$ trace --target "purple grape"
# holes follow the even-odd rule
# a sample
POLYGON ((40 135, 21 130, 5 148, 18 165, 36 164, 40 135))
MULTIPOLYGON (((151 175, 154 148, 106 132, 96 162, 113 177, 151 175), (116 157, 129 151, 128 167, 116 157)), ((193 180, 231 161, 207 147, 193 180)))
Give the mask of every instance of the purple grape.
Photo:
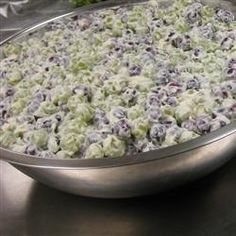
POLYGON ((142 149, 142 152, 146 152, 155 150, 161 147, 158 146, 160 145, 155 145, 151 142, 149 142, 145 144, 142 149))
POLYGON ((210 127, 211 119, 210 117, 205 115, 206 116, 201 116, 196 119, 196 123, 197 131, 199 134, 205 134, 210 132, 210 127))
POLYGON ((136 76, 140 75, 142 70, 141 71, 141 66, 137 65, 133 65, 129 68, 129 72, 130 76, 136 76))
POLYGON ((103 127, 103 128, 99 130, 99 132, 104 140, 108 135, 112 134, 112 129, 108 126, 107 126, 103 127))
POLYGON ((125 99, 130 105, 134 105, 135 104, 137 100, 138 94, 137 90, 132 88, 127 88, 123 94, 123 95, 125 99))
POLYGON ((98 128, 103 128, 105 126, 109 125, 110 122, 106 115, 106 112, 100 109, 96 109, 94 117, 94 123, 96 124, 98 128))
POLYGON ((156 78, 156 84, 159 85, 166 85, 170 82, 171 82, 172 79, 169 71, 167 68, 162 68, 159 72, 156 78))
POLYGON ((47 91, 38 90, 40 91, 37 91, 34 97, 35 102, 41 103, 42 102, 46 100, 48 95, 46 92, 47 91))
POLYGON ((42 124, 41 128, 43 128, 50 129, 52 125, 52 120, 51 119, 47 119, 43 121, 42 124))
POLYGON ((177 122, 176 121, 173 117, 169 116, 164 116, 166 117, 161 117, 160 122, 161 124, 165 125, 166 128, 170 128, 171 126, 176 125, 177 122))
POLYGON ((236 81, 229 81, 229 84, 226 85, 225 89, 233 95, 231 96, 235 96, 236 94, 236 81))
POLYGON ((230 68, 229 67, 226 71, 226 79, 228 80, 232 80, 236 79, 236 69, 230 68))
POLYGON ((89 144, 95 143, 99 143, 103 141, 103 138, 101 133, 95 131, 93 132, 89 132, 87 135, 87 140, 89 144))
POLYGON ((181 84, 174 82, 172 82, 168 84, 167 95, 170 96, 176 96, 180 93, 181 93, 183 89, 181 84))
POLYGON ((166 134, 166 127, 164 125, 160 124, 156 124, 152 126, 150 130, 150 138, 154 141, 159 141, 157 142, 162 143, 164 141, 166 134))
POLYGON ((222 115, 228 118, 230 118, 230 109, 225 107, 220 107, 213 110, 213 116, 214 118, 218 116, 219 115, 221 115, 222 117, 222 115))
POLYGON ((78 22, 79 28, 83 31, 89 28, 92 23, 92 20, 87 18, 82 18, 84 19, 79 19, 78 22))
POLYGON ((177 106, 177 102, 178 104, 176 97, 172 96, 168 97, 167 98, 165 101, 166 104, 172 107, 173 107, 177 106))
POLYGON ((185 121, 181 124, 181 127, 187 129, 187 130, 196 132, 197 131, 196 122, 195 120, 190 119, 185 121))
POLYGON ((226 121, 224 120, 228 118, 225 117, 224 119, 222 118, 220 117, 222 116, 219 116, 217 117, 211 121, 210 128, 210 132, 211 132, 227 125, 226 121))
POLYGON ((7 114, 7 110, 5 104, 2 102, 0 102, 0 118, 4 120, 5 119, 7 114))
POLYGON ((193 77, 195 78, 189 79, 186 83, 186 89, 190 89, 199 90, 200 88, 200 82, 197 77, 193 77))
POLYGON ((158 107, 153 107, 147 110, 148 120, 153 123, 158 123, 160 118, 162 117, 162 112, 160 108, 158 107))
POLYGON ((32 114, 36 111, 37 111, 40 106, 40 102, 33 101, 28 105, 27 110, 28 114, 32 114))
POLYGON ((217 8, 215 12, 215 17, 218 21, 226 23, 230 23, 234 21, 234 17, 233 13, 227 10, 217 8))
POLYGON ((172 136, 176 142, 178 139, 179 139, 183 131, 184 130, 177 125, 174 125, 170 127, 167 131, 168 135, 172 136))
POLYGON ((200 29, 201 34, 204 38, 208 39, 212 39, 214 36, 214 32, 213 28, 211 24, 206 24, 208 25, 201 26, 200 29))
POLYGON ((146 109, 148 109, 154 107, 160 107, 161 105, 161 101, 158 96, 158 94, 151 94, 148 98, 146 102, 146 109))
POLYGON ((213 95, 222 99, 228 98, 229 97, 229 93, 224 87, 218 86, 216 88, 215 86, 212 90, 213 95))
POLYGON ((232 105, 229 110, 229 119, 233 119, 232 120, 236 119, 236 103, 232 105))
POLYGON ((1 118, 0 119, 0 128, 4 125, 5 121, 1 118))
POLYGON ((236 58, 231 58, 228 63, 228 68, 235 69, 236 71, 236 58))
POLYGON ((39 153, 39 155, 41 158, 48 159, 58 158, 53 152, 49 151, 43 151, 39 153))
POLYGON ((55 117, 55 119, 59 122, 63 121, 62 120, 62 118, 60 114, 56 114, 55 117))
POLYGON ((81 94, 88 99, 88 102, 91 98, 92 93, 90 87, 86 85, 78 85, 80 86, 76 86, 73 90, 73 93, 76 94, 81 94))
POLYGON ((203 54, 203 49, 199 48, 195 48, 193 51, 193 54, 194 58, 200 58, 203 54))
POLYGON ((189 24, 193 24, 201 19, 201 14, 202 4, 197 2, 198 3, 194 3, 187 8, 185 15, 186 20, 189 24))
POLYGON ((5 79, 7 74, 7 71, 3 70, 5 71, 0 71, 0 79, 5 79))
POLYGON ((185 36, 178 36, 172 39, 171 42, 171 43, 173 47, 182 49, 183 51, 187 51, 191 50, 191 40, 189 36, 187 35, 183 35, 185 36))
POLYGON ((139 150, 138 150, 136 146, 132 143, 131 143, 127 145, 126 148, 126 155, 133 155, 138 153, 139 152, 141 151, 139 150))
POLYGON ((122 138, 129 138, 131 135, 131 126, 129 124, 127 119, 122 119, 120 120, 116 123, 113 125, 113 133, 118 136, 122 138))
POLYGON ((65 57, 57 55, 53 55, 55 56, 51 56, 48 60, 49 60, 49 62, 56 64, 58 66, 64 66, 68 65, 68 59, 65 57))
POLYGON ((15 92, 15 89, 11 87, 8 87, 6 90, 5 95, 6 97, 13 96, 15 92))
POLYGON ((115 110, 114 108, 113 114, 116 118, 121 119, 127 118, 127 112, 124 110, 120 108, 116 108, 115 110))
POLYGON ((35 145, 30 145, 26 146, 24 153, 30 155, 36 155, 38 153, 37 149, 35 145))

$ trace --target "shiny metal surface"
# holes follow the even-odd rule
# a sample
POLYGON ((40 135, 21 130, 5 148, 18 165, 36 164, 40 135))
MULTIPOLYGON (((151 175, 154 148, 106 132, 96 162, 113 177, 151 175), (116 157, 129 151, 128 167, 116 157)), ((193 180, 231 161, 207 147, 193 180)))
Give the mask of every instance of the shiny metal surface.
POLYGON ((65 193, 43 185, 35 181, 18 171, 7 163, 0 160, 0 235, 3 236, 157 236, 235 236, 236 232, 236 154, 235 157, 220 169, 206 177, 184 186, 177 189, 160 194, 144 197, 128 199, 105 199, 87 198, 65 193))
MULTIPOLYGON (((53 160, 30 157, 26 155, 12 152, 6 149, 0 148, 0 157, 11 164, 24 173, 43 183, 61 190, 80 195, 107 198, 117 198, 130 197, 148 194, 165 190, 196 179, 209 173, 221 166, 231 158, 236 151, 236 122, 233 123, 221 129, 204 136, 188 142, 164 149, 149 152, 123 158, 110 158, 98 160, 53 160)), ((89 11, 111 6, 123 4, 127 4, 127 1, 126 1, 110 1, 90 7, 86 7, 59 17, 71 16, 89 11)), ((29 32, 35 30, 44 25, 47 21, 32 27, 31 27, 4 41, 15 40, 23 36, 29 32)), ((138 2, 137 1, 128 1, 129 2, 138 2)))

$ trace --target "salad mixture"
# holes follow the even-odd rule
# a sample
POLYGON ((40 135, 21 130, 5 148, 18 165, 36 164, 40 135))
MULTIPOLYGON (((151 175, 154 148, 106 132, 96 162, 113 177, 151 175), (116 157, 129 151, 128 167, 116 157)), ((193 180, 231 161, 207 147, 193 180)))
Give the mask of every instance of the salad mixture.
POLYGON ((199 2, 190 0, 175 0, 172 5, 161 7, 157 1, 151 1, 145 4, 101 10, 80 17, 76 16, 68 19, 54 21, 46 25, 43 32, 34 33, 22 42, 10 42, 2 48, 3 57, 0 63, 0 146, 19 152, 44 158, 93 158, 118 157, 163 148, 190 140, 225 126, 236 119, 236 22, 233 14, 229 11, 218 8, 214 9, 199 2))

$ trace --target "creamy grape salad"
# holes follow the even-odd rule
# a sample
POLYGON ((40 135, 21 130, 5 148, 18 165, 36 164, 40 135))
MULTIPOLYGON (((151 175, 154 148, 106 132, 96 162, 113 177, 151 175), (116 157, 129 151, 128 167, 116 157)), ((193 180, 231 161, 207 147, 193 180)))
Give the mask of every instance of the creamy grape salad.
POLYGON ((42 32, 39 30, 20 42, 11 42, 1 48, 3 56, 0 63, 0 146, 18 152, 44 158, 94 158, 119 157, 162 148, 185 142, 225 126, 236 119, 236 22, 233 14, 229 11, 217 8, 214 9, 197 1, 189 0, 176 0, 164 8, 159 6, 158 1, 151 1, 145 4, 101 10, 80 17, 76 16, 69 19, 59 20, 48 23, 42 32))

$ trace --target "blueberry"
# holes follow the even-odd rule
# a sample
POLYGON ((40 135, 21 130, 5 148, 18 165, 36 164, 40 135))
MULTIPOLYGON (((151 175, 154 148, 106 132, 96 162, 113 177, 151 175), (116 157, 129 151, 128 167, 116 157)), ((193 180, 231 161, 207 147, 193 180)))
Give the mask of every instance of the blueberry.
POLYGON ((164 141, 166 134, 166 127, 164 125, 160 124, 156 124, 152 126, 150 130, 150 138, 154 141, 159 141, 157 142, 162 143, 164 141))
POLYGON ((37 153, 37 149, 35 145, 30 145, 26 146, 24 153, 30 155, 36 155, 37 153))
POLYGON ((133 65, 129 68, 129 72, 130 76, 137 76, 141 74, 141 66, 137 65, 133 65))
POLYGON ((120 120, 116 123, 113 125, 113 133, 118 136, 122 138, 129 138, 131 135, 131 126, 129 124, 127 119, 122 119, 120 120))
POLYGON ((121 119, 128 117, 127 116, 127 115, 126 111, 120 108, 116 108, 115 110, 114 108, 113 114, 116 118, 121 119))
POLYGON ((200 88, 200 83, 198 79, 199 78, 194 77, 193 79, 189 79, 186 83, 186 89, 190 89, 199 90, 200 88))
POLYGON ((227 10, 217 8, 215 12, 215 17, 218 21, 226 23, 230 23, 234 21, 234 17, 233 13, 227 10))
POLYGON ((209 132, 210 132, 210 128, 211 118, 208 116, 200 116, 202 117, 198 117, 196 120, 196 124, 197 130, 199 134, 205 134, 209 132))

